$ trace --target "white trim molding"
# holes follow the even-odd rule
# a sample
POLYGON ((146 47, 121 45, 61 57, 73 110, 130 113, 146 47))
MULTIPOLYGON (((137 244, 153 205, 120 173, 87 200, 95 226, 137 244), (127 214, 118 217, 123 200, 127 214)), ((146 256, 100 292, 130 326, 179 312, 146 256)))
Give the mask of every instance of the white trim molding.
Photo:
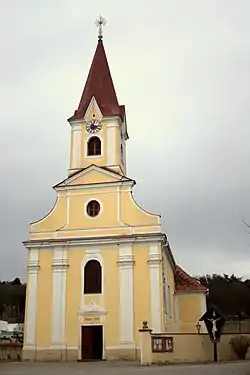
POLYGON ((91 220, 94 220, 99 218, 103 211, 103 205, 101 201, 101 200, 95 197, 90 197, 92 198, 88 198, 84 203, 84 213, 85 217, 91 220), (95 201, 99 203, 100 207, 100 209, 99 213, 95 216, 92 216, 94 217, 88 215, 87 211, 87 207, 88 205, 91 201, 95 201))
POLYGON ((104 282, 104 271, 105 273, 104 266, 104 261, 100 251, 98 248, 92 248, 86 250, 85 255, 82 261, 81 270, 81 311, 86 307, 85 300, 85 296, 89 297, 88 298, 92 295, 90 294, 84 294, 84 283, 85 267, 88 261, 93 260, 95 260, 99 262, 101 267, 101 289, 102 293, 100 294, 95 294, 94 296, 98 295, 101 296, 100 301, 103 306, 104 298, 104 291, 105 287, 104 282))
POLYGON ((66 282, 68 263, 68 258, 67 249, 59 247, 54 250, 54 257, 52 265, 53 271, 53 289, 52 312, 52 336, 51 341, 53 346, 56 345, 65 345, 65 331, 66 309, 66 282))
POLYGON ((116 128, 120 127, 119 126, 119 122, 117 120, 117 122, 113 120, 113 121, 108 123, 107 126, 107 140, 106 145, 107 161, 107 165, 115 165, 117 164, 116 155, 116 149, 118 145, 117 146, 116 137, 116 128))
POLYGON ((86 135, 84 142, 84 159, 88 160, 89 159, 94 158, 92 159, 101 158, 104 156, 104 143, 103 139, 102 134, 101 135, 102 130, 99 132, 94 134, 88 133, 86 135), (95 138, 94 137, 99 139, 101 143, 101 154, 95 155, 88 155, 88 143, 91 138, 95 138))
MULTIPOLYGON (((132 188, 135 183, 133 180, 121 180, 123 181, 113 182, 95 183, 91 184, 81 185, 66 185, 55 187, 55 191, 61 192, 68 191, 73 191, 77 190, 81 193, 82 190, 87 190, 94 189, 99 190, 103 188, 107 187, 111 188, 124 187, 126 186, 128 188, 127 191, 131 191, 132 188)), ((83 193, 81 194, 85 194, 87 193, 83 193)), ((98 193, 99 195, 99 191, 98 190, 98 193)), ((80 177, 80 176, 81 175, 77 176, 80 177)))
POLYGON ((134 281, 134 263, 133 248, 132 244, 130 245, 119 245, 119 255, 118 262, 120 281, 120 344, 121 346, 134 348, 135 344, 134 337, 134 291, 133 287, 134 281))
POLYGON ((31 249, 29 253, 28 273, 29 273, 28 279, 27 302, 27 308, 25 326, 25 346, 35 346, 35 342, 36 320, 36 311, 37 295, 38 275, 39 267, 40 269, 39 262, 39 253, 38 249, 31 249))
POLYGON ((161 321, 161 310, 160 287, 160 272, 161 256, 160 249, 161 243, 149 246, 148 261, 150 272, 150 290, 151 312, 151 327, 153 332, 157 333, 162 332, 161 321))
POLYGON ((159 240, 159 241, 163 241, 165 234, 158 232, 154 233, 150 233, 146 232, 141 234, 124 235, 122 236, 118 235, 110 236, 104 236, 79 238, 74 238, 70 237, 70 240, 66 239, 62 239, 40 240, 35 240, 27 241, 23 242, 24 246, 30 249, 40 247, 40 249, 43 249, 59 247, 71 247, 76 248, 84 246, 91 246, 93 245, 98 246, 110 244, 117 244, 118 241, 120 244, 143 243, 154 243, 159 240))
POLYGON ((95 112, 95 119, 98 119, 100 121, 102 120, 103 116, 99 106, 94 96, 91 99, 90 103, 89 103, 88 107, 84 116, 84 121, 86 121, 86 122, 91 119, 92 119, 91 113, 95 112))
POLYGON ((73 124, 71 125, 72 139, 72 158, 70 166, 70 169, 77 169, 81 168, 82 145, 82 125, 80 124, 73 124))

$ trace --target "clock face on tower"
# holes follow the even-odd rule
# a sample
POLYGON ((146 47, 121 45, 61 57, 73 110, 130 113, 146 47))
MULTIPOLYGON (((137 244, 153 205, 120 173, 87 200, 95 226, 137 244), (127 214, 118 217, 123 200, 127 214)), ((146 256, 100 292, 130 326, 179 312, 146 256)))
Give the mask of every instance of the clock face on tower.
POLYGON ((99 132, 101 130, 102 126, 100 121, 96 119, 93 119, 89 121, 86 126, 87 131, 92 134, 99 132))

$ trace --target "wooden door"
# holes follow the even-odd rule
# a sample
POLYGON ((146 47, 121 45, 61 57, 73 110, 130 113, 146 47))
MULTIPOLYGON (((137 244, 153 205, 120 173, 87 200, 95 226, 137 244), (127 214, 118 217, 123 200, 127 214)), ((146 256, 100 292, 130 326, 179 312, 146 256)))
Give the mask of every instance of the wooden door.
POLYGON ((82 326, 81 333, 81 352, 82 360, 88 360, 93 359, 93 339, 94 339, 93 335, 93 331, 92 326, 82 326))

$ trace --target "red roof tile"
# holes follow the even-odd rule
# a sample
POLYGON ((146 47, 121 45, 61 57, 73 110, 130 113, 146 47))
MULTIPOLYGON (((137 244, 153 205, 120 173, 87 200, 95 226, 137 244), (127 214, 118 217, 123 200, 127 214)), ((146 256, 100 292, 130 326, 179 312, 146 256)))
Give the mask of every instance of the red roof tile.
POLYGON ((199 280, 187 274, 181 267, 177 266, 176 267, 174 274, 175 284, 175 288, 176 292, 187 292, 198 291, 202 291, 206 292, 208 290, 204 285, 203 286, 199 280))
POLYGON ((75 120, 83 118, 85 114, 89 104, 93 96, 94 96, 104 116, 120 116, 123 121, 125 114, 125 107, 119 105, 117 98, 108 63, 102 40, 98 40, 98 42, 94 57, 91 66, 85 86, 82 95, 78 108, 73 115, 69 120, 75 120))

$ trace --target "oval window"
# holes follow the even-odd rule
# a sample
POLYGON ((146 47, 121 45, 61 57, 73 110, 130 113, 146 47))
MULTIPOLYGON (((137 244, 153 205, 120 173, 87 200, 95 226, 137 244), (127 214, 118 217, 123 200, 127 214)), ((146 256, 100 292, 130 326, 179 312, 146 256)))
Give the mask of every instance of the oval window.
POLYGON ((86 210, 88 215, 91 217, 95 217, 99 214, 100 210, 100 206, 99 202, 95 201, 97 200, 94 200, 90 201, 87 205, 87 210, 86 210))

